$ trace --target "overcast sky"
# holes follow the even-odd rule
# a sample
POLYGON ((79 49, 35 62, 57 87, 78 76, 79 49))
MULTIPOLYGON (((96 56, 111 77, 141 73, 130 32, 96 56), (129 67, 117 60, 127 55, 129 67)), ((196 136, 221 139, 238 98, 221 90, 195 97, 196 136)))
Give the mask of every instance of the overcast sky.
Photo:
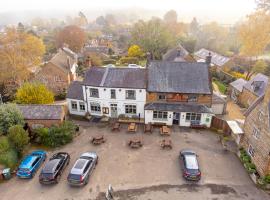
POLYGON ((224 21, 222 22, 236 21, 242 18, 253 11, 255 7, 255 0, 1 0, 0 12, 14 11, 35 10, 88 10, 95 9, 100 10, 115 9, 132 8, 132 7, 149 9, 153 10, 166 11, 172 9, 176 10, 179 16, 184 20, 189 20, 193 15, 208 21, 211 20, 224 21))

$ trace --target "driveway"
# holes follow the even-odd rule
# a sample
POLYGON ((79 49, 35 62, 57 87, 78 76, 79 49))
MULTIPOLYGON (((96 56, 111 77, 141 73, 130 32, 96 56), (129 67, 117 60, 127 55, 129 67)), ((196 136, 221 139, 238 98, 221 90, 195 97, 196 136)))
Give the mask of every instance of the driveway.
MULTIPOLYGON (((157 128, 152 135, 143 135, 144 145, 141 149, 129 149, 126 144, 128 139, 134 136, 134 135, 126 132, 127 128, 123 126, 121 132, 112 133, 108 127, 99 128, 96 126, 82 128, 82 134, 75 138, 73 142, 53 152, 49 152, 49 156, 58 151, 65 151, 71 154, 71 160, 70 164, 64 172, 59 184, 50 186, 44 186, 39 184, 37 176, 40 172, 31 180, 20 180, 16 178, 0 185, 1 200, 16 199, 30 200, 31 199, 97 199, 104 199, 104 192, 111 183, 116 193, 115 199, 124 200, 130 199, 151 200, 184 199, 188 196, 191 199, 209 199, 213 200, 230 199, 254 199, 259 200, 270 199, 265 193, 257 189, 251 181, 237 157, 233 154, 224 152, 221 146, 217 135, 209 131, 197 131, 175 127, 172 130, 173 150, 161 150, 159 146, 159 142, 162 138, 159 133, 157 128), (79 155, 86 151, 96 151, 99 156, 99 163, 96 169, 90 178, 89 184, 84 187, 78 188, 70 187, 67 183, 66 178, 68 173, 76 159, 79 155), (202 180, 197 184, 192 184, 188 183, 182 178, 178 160, 179 151, 184 148, 190 148, 196 151, 199 155, 199 161, 202 172, 202 180), (90 137, 97 134, 104 134, 108 141, 100 146, 92 146, 89 141, 90 137)), ((139 130, 135 135, 138 135, 142 134, 142 126, 139 130)))

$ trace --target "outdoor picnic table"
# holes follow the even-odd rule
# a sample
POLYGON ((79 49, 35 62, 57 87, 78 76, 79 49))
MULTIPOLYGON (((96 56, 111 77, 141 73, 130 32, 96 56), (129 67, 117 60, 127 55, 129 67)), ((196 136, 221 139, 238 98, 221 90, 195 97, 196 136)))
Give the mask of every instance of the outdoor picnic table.
POLYGON ((161 141, 160 145, 164 150, 165 148, 172 149, 172 143, 171 139, 164 139, 162 140, 161 141))
POLYGON ((147 133, 152 133, 152 125, 150 124, 146 124, 144 127, 144 132, 146 133, 149 132, 147 133))
POLYGON ((136 123, 130 123, 128 127, 128 131, 131 132, 136 132, 137 131, 137 127, 136 123))
POLYGON ((171 133, 170 127, 169 129, 167 126, 162 126, 160 129, 160 134, 163 135, 169 136, 171 133))
POLYGON ((121 123, 117 122, 113 124, 112 131, 120 131, 120 124, 121 123))
POLYGON ((142 139, 139 137, 135 137, 131 139, 128 141, 128 146, 130 146, 132 148, 137 148, 142 147, 143 143, 142 144, 142 139))
POLYGON ((106 141, 104 137, 104 135, 99 135, 92 137, 91 141, 92 143, 93 144, 97 144, 95 145, 103 143, 106 141))

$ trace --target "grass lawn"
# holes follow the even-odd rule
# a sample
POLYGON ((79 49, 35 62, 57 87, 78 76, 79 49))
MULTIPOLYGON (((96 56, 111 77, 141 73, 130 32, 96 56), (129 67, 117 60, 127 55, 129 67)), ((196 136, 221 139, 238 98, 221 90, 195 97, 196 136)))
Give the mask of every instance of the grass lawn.
POLYGON ((223 83, 217 80, 213 80, 213 82, 217 85, 220 92, 224 94, 225 94, 227 89, 227 85, 226 85, 223 83))

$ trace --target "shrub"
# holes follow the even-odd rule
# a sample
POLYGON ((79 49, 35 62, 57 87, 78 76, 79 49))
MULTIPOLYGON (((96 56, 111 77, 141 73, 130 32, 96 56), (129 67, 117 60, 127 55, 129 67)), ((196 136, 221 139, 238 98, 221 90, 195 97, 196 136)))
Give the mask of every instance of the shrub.
POLYGON ((0 138, 0 154, 8 152, 10 148, 11 148, 7 137, 3 136, 0 138))
POLYGON ((13 169, 16 167, 18 160, 18 155, 14 148, 13 150, 12 148, 10 149, 5 153, 1 153, 0 156, 0 164, 4 165, 6 167, 13 169))
POLYGON ((255 173, 256 171, 256 166, 252 163, 248 163, 250 162, 246 163, 245 162, 245 167, 247 170, 249 174, 255 173))
POLYGON ((21 112, 15 104, 3 104, 1 105, 0 106, 0 135, 1 133, 5 134, 7 133, 9 128, 13 126, 18 124, 20 125, 24 125, 24 123, 23 116, 21 112))
POLYGON ((42 144, 46 146, 53 147, 57 147, 68 143, 72 141, 74 134, 76 130, 76 126, 71 122, 67 121, 62 124, 58 126, 53 126, 50 128, 42 128, 35 130, 38 136, 38 141, 42 144))
POLYGON ((263 179, 264 183, 269 184, 270 184, 270 174, 266 175, 263 179))
POLYGON ((10 142, 14 147, 14 148, 19 154, 20 155, 28 144, 29 144, 29 140, 30 140, 28 132, 24 130, 22 126, 20 125, 17 125, 10 127, 8 131, 8 135, 7 136, 10 142))
POLYGON ((123 64, 138 64, 139 61, 138 58, 134 57, 123 57, 120 59, 120 63, 123 64))

